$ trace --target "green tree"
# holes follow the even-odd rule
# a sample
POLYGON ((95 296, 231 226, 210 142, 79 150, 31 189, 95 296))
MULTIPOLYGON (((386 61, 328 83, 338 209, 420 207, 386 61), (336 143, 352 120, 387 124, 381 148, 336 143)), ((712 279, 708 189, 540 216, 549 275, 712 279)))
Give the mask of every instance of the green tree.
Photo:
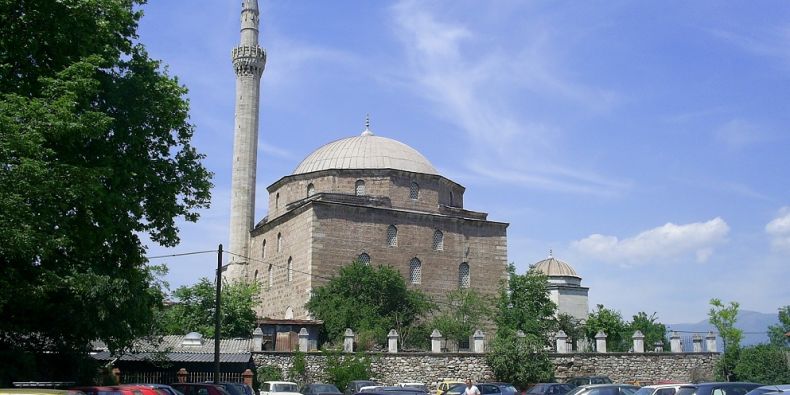
POLYGON ((649 316, 644 312, 640 312, 633 316, 632 320, 628 325, 631 336, 639 329, 645 337, 644 342, 646 350, 652 350, 655 343, 659 342, 663 344, 664 349, 668 349, 669 345, 666 336, 666 326, 659 322, 655 312, 649 316))
POLYGON ((369 357, 361 353, 350 355, 337 352, 333 352, 324 351, 326 358, 326 363, 325 372, 329 381, 342 391, 347 387, 348 383, 354 380, 368 380, 371 376, 371 361, 369 357))
POLYGON ((790 305, 788 305, 783 307, 779 308, 778 316, 779 322, 777 325, 772 325, 768 327, 768 333, 771 344, 775 346, 790 348, 790 337, 785 335, 790 332, 790 305))
POLYGON ((546 346, 551 346, 550 334, 556 330, 555 316, 557 305, 550 299, 548 287, 548 277, 541 272, 531 267, 524 275, 515 274, 515 267, 511 264, 508 269, 509 277, 507 286, 500 289, 495 318, 498 330, 507 329, 514 333, 519 330, 527 334, 532 334, 543 340, 546 346))
POLYGON ((735 379, 734 370, 739 358, 740 350, 740 341, 742 337, 742 331, 734 326, 736 321, 739 307, 739 303, 733 301, 727 306, 720 300, 715 298, 710 300, 709 321, 717 330, 723 342, 724 351, 722 356, 717 365, 716 374, 718 379, 723 380, 731 381, 735 379))
POLYGON ((400 273, 390 266, 370 266, 355 261, 340 269, 339 273, 324 285, 314 288, 313 295, 305 306, 317 319, 322 320, 329 339, 333 341, 341 340, 346 328, 351 328, 359 334, 370 333, 377 343, 383 343, 389 330, 394 328, 402 334, 418 322, 421 317, 431 309, 432 305, 426 296, 418 290, 409 289, 400 273))
POLYGON ((632 333, 629 333, 628 325, 624 321, 620 313, 617 311, 606 308, 602 304, 598 304, 595 311, 591 312, 588 316, 586 324, 586 335, 589 341, 595 343, 595 336, 599 331, 603 331, 607 336, 607 351, 612 352, 623 352, 628 351, 631 347, 632 343, 631 339, 632 333))
POLYGON ((771 345, 763 344, 754 346, 746 347, 741 350, 739 358, 734 368, 734 372, 739 381, 747 381, 761 383, 766 385, 777 384, 785 384, 790 382, 790 365, 786 351, 782 348, 771 345))
POLYGON ((546 349, 552 344, 550 336, 556 329, 555 313, 558 306, 550 300, 547 276, 531 267, 523 276, 515 273, 515 267, 511 264, 508 269, 509 277, 507 284, 502 286, 496 305, 495 320, 498 330, 485 359, 498 379, 512 383, 524 389, 529 383, 546 382, 553 378, 554 367, 550 362, 546 349), (517 335, 518 330, 523 332, 523 338, 517 335))
MULTIPOLYGON (((159 62, 149 58, 142 44, 135 42, 140 0, 0 0, 0 221, 0 337, 0 350, 44 350, 80 354, 92 340, 103 340, 114 353, 152 330, 154 313, 161 307, 164 294, 155 269, 148 267, 140 234, 161 245, 174 247, 179 241, 176 218, 197 221, 197 210, 209 206, 210 174, 200 163, 202 157, 190 143, 195 128, 189 123, 186 89, 164 71, 159 62)), ((18 360, 4 355, 0 360, 0 371, 18 360)))
MULTIPOLYGON (((215 283, 206 278, 201 278, 196 285, 180 287, 173 292, 174 304, 163 310, 158 321, 164 334, 181 335, 194 331, 200 333, 206 337, 213 337, 215 332, 214 319, 216 291, 215 283)), ((257 283, 236 282, 224 282, 221 291, 221 337, 248 337, 255 325, 256 314, 253 308, 258 303, 259 287, 257 283)))
POLYGON ((473 289, 458 289, 447 293, 447 302, 439 306, 439 314, 435 316, 432 323, 432 327, 438 330, 446 340, 462 341, 469 338, 476 330, 481 328, 485 320, 491 315, 493 302, 473 289))
MULTIPOLYGON (((558 331, 561 330, 570 338, 572 343, 578 346, 578 341, 581 339, 586 337, 585 327, 583 323, 572 315, 564 313, 558 313, 556 319, 556 323, 558 331)), ((574 350, 580 351, 576 346, 574 350)))

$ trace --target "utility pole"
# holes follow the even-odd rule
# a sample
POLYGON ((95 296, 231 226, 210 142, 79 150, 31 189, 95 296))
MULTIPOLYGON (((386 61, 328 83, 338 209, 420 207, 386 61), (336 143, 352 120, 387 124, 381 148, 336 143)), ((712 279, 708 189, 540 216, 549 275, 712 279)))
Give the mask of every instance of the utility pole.
POLYGON ((220 312, 221 306, 222 268, 223 270, 222 259, 223 248, 222 244, 219 244, 217 258, 216 285, 216 295, 215 318, 214 316, 215 323, 214 346, 215 346, 214 353, 215 370, 214 373, 214 384, 218 384, 220 376, 220 335, 221 325, 220 320, 221 316, 220 312))

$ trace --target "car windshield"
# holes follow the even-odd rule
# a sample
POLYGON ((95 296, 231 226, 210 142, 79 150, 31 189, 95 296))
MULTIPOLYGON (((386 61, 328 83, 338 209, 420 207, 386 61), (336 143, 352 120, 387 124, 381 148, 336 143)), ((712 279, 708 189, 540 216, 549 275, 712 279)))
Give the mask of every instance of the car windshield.
POLYGON ((620 395, 635 395, 637 391, 637 388, 635 387, 621 387, 620 390, 620 395))
POLYGON ((509 385, 504 385, 500 387, 502 394, 503 395, 514 395, 520 392, 513 386, 509 385))
MULTIPOLYGON (((575 387, 565 394, 566 395, 575 395, 585 390, 586 388, 582 386, 579 386, 575 387)), ((571 384, 570 384, 568 385, 573 385, 571 384)))
POLYGON ((272 384, 272 388, 271 392, 298 392, 297 386, 294 384, 280 383, 278 384, 272 384))
POLYGON ((238 385, 230 383, 226 383, 228 384, 222 384, 223 388, 229 393, 232 395, 246 395, 242 387, 242 385, 238 385))
POLYGON ((697 389, 696 387, 682 387, 677 390, 677 391, 675 395, 693 395, 696 393, 697 389))
POLYGON ((403 387, 406 388, 410 388, 422 390, 427 390, 426 386, 421 384, 404 384, 403 387))
POLYGON ((461 393, 466 386, 465 384, 461 383, 453 385, 446 391, 448 392, 461 393))
POLYGON ((637 391, 636 391, 635 395, 649 395, 655 390, 652 388, 642 387, 644 388, 641 388, 637 391))

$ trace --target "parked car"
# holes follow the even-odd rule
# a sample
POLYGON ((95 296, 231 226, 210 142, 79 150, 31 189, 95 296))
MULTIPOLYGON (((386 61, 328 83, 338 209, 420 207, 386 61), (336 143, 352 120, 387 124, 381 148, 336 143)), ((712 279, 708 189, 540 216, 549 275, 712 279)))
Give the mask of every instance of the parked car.
POLYGON ((597 384, 581 385, 574 388, 564 395, 635 395, 639 387, 627 384, 615 384, 597 384))
POLYGON ((404 383, 397 383, 396 386, 404 388, 412 389, 423 392, 423 393, 428 394, 429 390, 426 385, 422 383, 412 382, 408 382, 404 383))
POLYGON ((362 387, 369 386, 378 386, 379 384, 374 381, 368 380, 356 380, 349 382, 344 392, 345 395, 352 395, 359 392, 362 387))
POLYGON ((231 395, 223 386, 207 383, 173 383, 171 386, 185 395, 231 395))
POLYGON ((458 384, 462 384, 465 382, 464 381, 457 379, 441 379, 437 385, 437 389, 435 395, 441 395, 451 387, 458 384))
POLYGON ((75 390, 44 389, 36 388, 0 388, 0 395, 85 395, 83 392, 75 390))
POLYGON ((147 387, 131 385, 120 385, 116 386, 96 386, 76 387, 71 389, 80 391, 88 395, 166 395, 166 393, 157 389, 147 387))
POLYGON ((371 395, 424 395, 427 393, 418 389, 402 387, 398 386, 366 386, 359 392, 356 394, 371 395))
MULTIPOLYGON (((254 395, 254 390, 250 387, 245 384, 241 383, 233 382, 220 382, 216 384, 221 386, 231 395, 254 395)), ((212 382, 206 382, 209 383, 214 383, 212 382)))
POLYGON ((538 383, 531 387, 527 392, 528 395, 563 395, 575 388, 569 384, 565 383, 538 383))
POLYGON ((571 385, 574 387, 585 385, 602 384, 613 384, 610 378, 606 376, 579 376, 581 377, 576 377, 566 380, 566 383, 571 385))
POLYGON ((313 384, 309 384, 302 387, 300 393, 304 395, 337 395, 342 394, 338 388, 332 384, 328 384, 317 383, 313 384))
POLYGON ((297 384, 293 382, 279 381, 267 381, 262 383, 260 389, 260 395, 301 395, 298 390, 297 384))
POLYGON ((168 385, 162 384, 137 383, 132 384, 128 384, 135 386, 140 386, 152 388, 159 390, 165 393, 165 395, 184 395, 183 393, 168 385))
POLYGON ((754 389, 762 386, 762 384, 751 383, 747 382, 708 382, 710 383, 705 383, 686 385, 681 386, 676 393, 676 395, 744 395, 754 389))
MULTIPOLYGON (((476 383, 474 384, 478 389, 482 395, 515 395, 520 393, 512 384, 499 382, 485 382, 483 383, 476 383)), ((466 387, 466 384, 455 384, 442 394, 449 395, 459 395, 463 393, 466 387)))
POLYGON ((758 387, 748 392, 746 395, 764 395, 768 393, 775 393, 790 392, 790 385, 769 385, 767 386, 758 387))
POLYGON ((641 387, 636 393, 636 395, 675 395, 677 391, 681 386, 686 385, 691 385, 688 383, 680 383, 676 384, 666 384, 650 385, 641 387))

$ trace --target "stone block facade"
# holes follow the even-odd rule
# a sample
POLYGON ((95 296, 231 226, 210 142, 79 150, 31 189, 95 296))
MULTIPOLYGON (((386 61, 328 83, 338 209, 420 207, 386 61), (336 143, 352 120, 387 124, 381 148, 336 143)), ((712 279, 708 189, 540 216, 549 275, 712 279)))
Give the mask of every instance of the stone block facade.
MULTIPOLYGON (((662 380, 681 382, 712 378, 715 364, 720 356, 716 353, 646 353, 642 354, 626 353, 597 354, 593 353, 578 353, 574 354, 552 354, 550 358, 555 366, 555 375, 559 381, 572 377, 587 375, 607 375, 615 382, 627 382, 652 383, 662 380)), ((373 378, 381 383, 390 384, 401 382, 422 382, 434 386, 441 378, 471 378, 476 381, 489 381, 497 379, 485 361, 485 354, 457 353, 434 354, 430 353, 370 353, 373 378)), ((256 352, 252 355, 256 366, 272 365, 281 368, 285 377, 292 365, 293 353, 256 352)), ((321 353, 308 353, 305 357, 307 365, 307 376, 309 382, 325 382, 324 369, 326 359, 321 353)))

